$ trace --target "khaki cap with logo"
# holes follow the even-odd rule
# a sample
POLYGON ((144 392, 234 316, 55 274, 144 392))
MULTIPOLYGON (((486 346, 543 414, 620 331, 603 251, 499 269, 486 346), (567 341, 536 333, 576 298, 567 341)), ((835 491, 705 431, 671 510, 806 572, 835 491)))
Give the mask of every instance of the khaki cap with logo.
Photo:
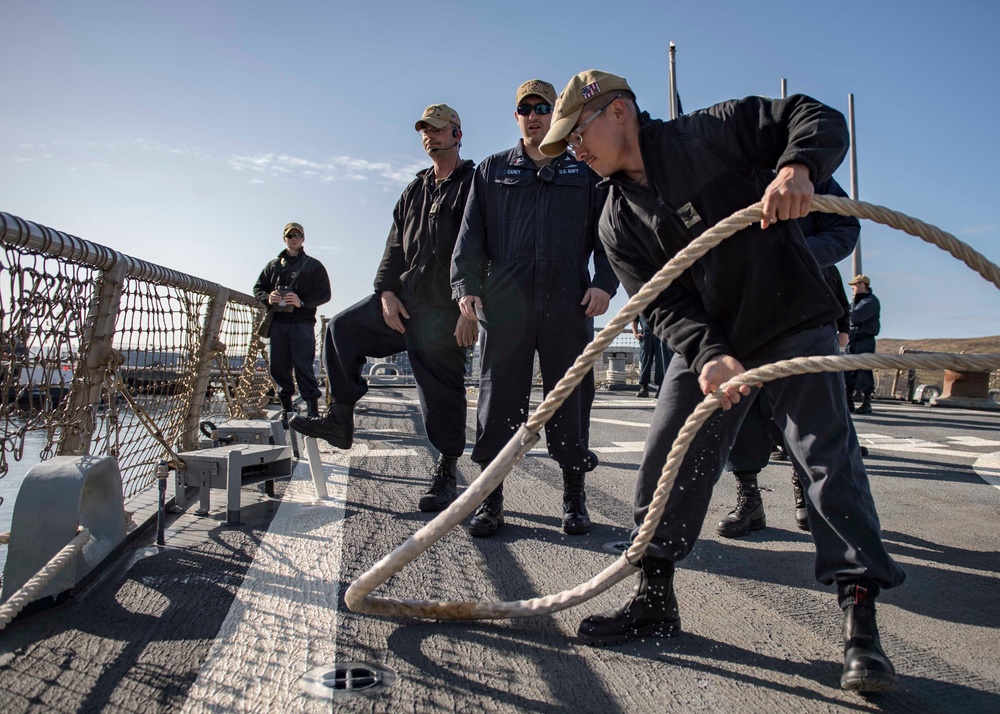
POLYGON ((433 104, 426 107, 421 118, 415 122, 415 130, 420 131, 420 127, 421 123, 426 123, 437 129, 441 129, 450 123, 461 128, 461 122, 458 113, 452 108, 445 104, 433 104))
POLYGON ((867 276, 859 274, 850 280, 848 284, 853 286, 857 284, 862 283, 870 287, 870 280, 867 276))
POLYGON ((557 97, 554 86, 548 82, 538 79, 533 79, 525 82, 519 87, 516 93, 516 105, 520 105, 526 97, 534 95, 540 97, 550 104, 555 104, 557 97))
POLYGON ((284 228, 283 232, 283 236, 287 236, 290 231, 296 230, 300 232, 304 237, 304 230, 301 224, 296 222, 289 222, 284 228))
POLYGON ((567 143, 566 138, 576 125, 585 105, 592 100, 602 95, 609 95, 609 101, 616 91, 632 91, 625 78, 599 70, 588 70, 578 74, 571 79, 556 101, 551 126, 539 148, 542 153, 551 157, 559 156, 566 148, 567 143))

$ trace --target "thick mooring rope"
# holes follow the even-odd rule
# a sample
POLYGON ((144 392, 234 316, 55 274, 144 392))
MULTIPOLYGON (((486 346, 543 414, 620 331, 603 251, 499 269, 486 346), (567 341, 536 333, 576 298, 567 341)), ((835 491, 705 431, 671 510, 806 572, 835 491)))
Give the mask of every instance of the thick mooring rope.
MULTIPOLYGON (((527 600, 490 603, 401 599, 372 596, 371 592, 418 557, 470 514, 539 440, 539 432, 619 333, 668 285, 709 250, 747 226, 763 218, 761 202, 735 213, 701 235, 670 260, 619 312, 585 349, 561 380, 482 474, 445 510, 363 574, 345 592, 345 602, 351 610, 367 614, 443 619, 495 619, 538 616, 566 609, 594 597, 639 570, 635 565, 644 553, 661 518, 682 460, 697 432, 712 413, 721 406, 721 389, 706 397, 685 422, 667 458, 652 501, 635 541, 623 556, 593 578, 567 591, 527 600)), ((1000 369, 1000 355, 957 355, 947 354, 885 355, 869 354, 795 358, 750 370, 724 385, 751 385, 798 374, 873 369, 950 369, 960 371, 989 371, 1000 369)), ((830 196, 813 196, 813 210, 869 219, 901 230, 943 248, 1000 289, 1000 269, 962 241, 936 227, 881 206, 830 196)))
POLYGON ((24 607, 35 599, 36 595, 69 563, 73 560, 91 538, 90 531, 85 528, 81 528, 75 538, 58 552, 37 574, 30 579, 9 598, 0 608, 0 630, 3 630, 24 607))

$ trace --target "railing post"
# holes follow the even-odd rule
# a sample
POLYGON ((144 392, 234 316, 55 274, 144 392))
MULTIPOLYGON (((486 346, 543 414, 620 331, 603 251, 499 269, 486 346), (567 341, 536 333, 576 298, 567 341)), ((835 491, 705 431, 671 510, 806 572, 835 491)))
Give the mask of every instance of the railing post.
POLYGON ((188 452, 198 447, 196 436, 206 400, 206 393, 210 380, 216 352, 224 348, 219 339, 226 307, 230 294, 229 290, 223 288, 211 298, 205 320, 201 349, 197 364, 197 375, 192 388, 192 393, 188 412, 184 420, 181 435, 181 449, 188 452))
MULTIPOLYGON (((75 366, 77 377, 70 395, 69 413, 77 416, 63 432, 57 451, 58 455, 88 455, 95 427, 93 416, 100 404, 106 365, 111 352, 126 272, 126 265, 119 261, 112 267, 103 273, 97 284, 93 295, 81 344, 83 348, 79 365, 75 366)), ((109 393, 108 398, 113 401, 117 395, 109 393)))
MULTIPOLYGON (((254 396, 254 386, 258 378, 256 371, 256 364, 259 357, 265 354, 263 340, 255 334, 252 334, 238 385, 234 391, 234 400, 235 406, 240 412, 237 418, 252 419, 263 418, 265 413, 259 400, 251 401, 251 397, 254 396)), ((263 315, 263 308, 260 308, 254 318, 254 325, 258 324, 263 315)), ((269 375, 266 379, 270 381, 269 375)))

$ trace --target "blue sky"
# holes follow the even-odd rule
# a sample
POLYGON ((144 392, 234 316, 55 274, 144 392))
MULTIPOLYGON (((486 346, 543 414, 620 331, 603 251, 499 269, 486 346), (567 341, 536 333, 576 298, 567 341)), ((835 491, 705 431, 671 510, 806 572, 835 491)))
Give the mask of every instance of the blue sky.
MULTIPOLYGON (((846 112, 848 93, 855 94, 860 198, 916 216, 957 235, 995 262, 1000 261, 998 97, 992 76, 1000 66, 1000 2, 672 2, 595 1, 512 3, 454 2, 186 2, 4 0, 0 7, 4 59, 0 66, 5 111, 0 112, 0 210, 112 247, 124 253, 248 292, 265 262, 281 249, 281 226, 294 219, 306 226, 306 251, 326 263, 335 298, 319 312, 330 315, 369 294, 397 196, 416 170, 429 164, 412 125, 426 104, 446 101, 460 112, 465 132, 462 156, 478 161, 517 142, 513 90, 527 78, 542 77, 561 89, 572 74, 592 67, 627 76, 645 110, 667 116, 668 42, 678 46, 678 88, 687 111, 746 94, 780 95, 780 79, 846 112)), ((883 304, 883 338, 966 337, 1000 334, 1000 295, 994 287, 939 249, 890 229, 866 222, 862 234, 864 268, 883 304)), ((847 163, 836 177, 849 188, 847 163)))

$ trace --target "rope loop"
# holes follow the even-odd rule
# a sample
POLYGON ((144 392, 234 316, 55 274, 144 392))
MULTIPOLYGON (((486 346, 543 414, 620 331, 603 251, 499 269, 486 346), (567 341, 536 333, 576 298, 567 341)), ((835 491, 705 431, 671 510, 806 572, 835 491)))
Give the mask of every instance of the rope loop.
MULTIPOLYGON (((961 371, 989 371, 1000 369, 1000 354, 979 355, 931 354, 883 355, 874 354, 795 358, 752 369, 728 382, 705 398, 686 420, 666 460, 651 503, 636 539, 620 559, 586 582, 560 593, 521 601, 493 603, 452 602, 376 597, 372 592, 442 538, 484 500, 539 438, 542 428, 619 334, 676 278, 719 243, 763 217, 761 202, 737 212, 708 230, 681 250, 641 288, 583 351, 556 386, 482 474, 451 505, 357 579, 344 594, 349 609, 366 614, 441 619, 489 619, 527 617, 547 614, 572 607, 597 595, 632 574, 644 554, 661 519, 680 466, 695 434, 721 404, 722 390, 729 386, 752 385, 799 374, 874 369, 949 369, 961 371)), ((939 228, 881 206, 838 197, 814 195, 811 209, 867 219, 896 228, 944 249, 1000 289, 1000 269, 975 250, 939 228)))

